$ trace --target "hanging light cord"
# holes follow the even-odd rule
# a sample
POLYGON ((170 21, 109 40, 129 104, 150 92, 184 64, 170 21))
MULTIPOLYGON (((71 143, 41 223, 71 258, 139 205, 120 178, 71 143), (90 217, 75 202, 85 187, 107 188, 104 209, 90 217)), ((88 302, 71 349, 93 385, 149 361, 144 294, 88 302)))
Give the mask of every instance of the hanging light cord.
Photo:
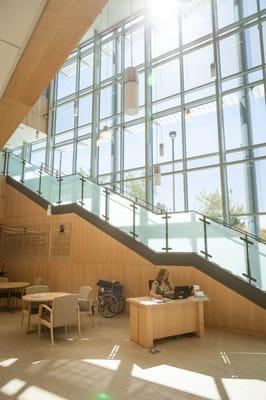
POLYGON ((130 8, 131 24, 131 66, 133 66, 133 43, 132 28, 132 0, 130 0, 130 8))

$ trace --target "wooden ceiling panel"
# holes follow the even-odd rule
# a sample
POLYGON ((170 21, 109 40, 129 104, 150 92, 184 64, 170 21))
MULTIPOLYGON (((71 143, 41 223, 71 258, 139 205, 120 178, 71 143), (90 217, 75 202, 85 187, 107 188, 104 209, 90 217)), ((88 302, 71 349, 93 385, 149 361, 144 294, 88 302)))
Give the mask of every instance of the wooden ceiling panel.
POLYGON ((107 2, 107 0, 49 0, 40 18, 21 58, 0 101, 0 148, 3 146, 41 94, 49 85, 54 76, 58 70, 107 2))

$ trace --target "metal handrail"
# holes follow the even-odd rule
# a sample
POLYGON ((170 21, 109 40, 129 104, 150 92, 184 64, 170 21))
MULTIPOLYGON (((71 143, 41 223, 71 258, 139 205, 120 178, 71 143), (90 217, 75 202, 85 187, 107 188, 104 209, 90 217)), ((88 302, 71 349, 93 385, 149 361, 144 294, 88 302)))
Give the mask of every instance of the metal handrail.
MULTIPOLYGON (((174 212, 169 212, 160 208, 149 203, 144 200, 137 198, 137 197, 126 192, 122 193, 122 194, 113 189, 110 184, 104 184, 99 186, 107 187, 109 191, 129 201, 133 201, 140 206, 149 211, 155 214, 159 215, 166 214, 171 216, 173 214, 191 213, 192 212, 210 220, 218 224, 222 225, 226 227, 261 243, 266 245, 266 241, 263 238, 248 232, 237 227, 227 222, 221 220, 217 218, 208 216, 201 213, 199 211, 193 210, 174 212), (125 196, 125 193, 130 197, 125 196), (159 209, 159 212, 154 211, 159 209)), ((94 181, 87 177, 79 173, 72 174, 66 175, 62 174, 64 178, 66 178, 69 176, 79 176, 84 179, 97 185, 94 181)), ((23 161, 25 161, 21 156, 17 156, 13 154, 14 157, 19 158, 23 161)), ((53 168, 49 167, 52 171, 60 172, 53 168)), ((37 167, 27 161, 27 163, 37 168, 37 167)), ((53 176, 48 170, 44 170, 49 174, 53 176)), ((42 165, 46 165, 42 162, 40 170, 42 170, 42 165)), ((57 172, 56 176, 58 179, 59 175, 57 172)), ((6 151, 4 150, 1 152, 6 153, 6 151)))

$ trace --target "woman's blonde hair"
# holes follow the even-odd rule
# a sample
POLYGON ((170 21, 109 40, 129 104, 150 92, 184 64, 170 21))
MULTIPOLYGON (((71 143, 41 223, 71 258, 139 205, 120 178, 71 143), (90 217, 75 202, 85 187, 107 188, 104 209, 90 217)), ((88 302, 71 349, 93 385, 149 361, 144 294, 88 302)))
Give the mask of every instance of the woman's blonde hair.
MULTIPOLYGON (((166 272, 167 272, 167 273, 169 276, 169 272, 168 270, 164 268, 160 268, 156 277, 156 279, 159 284, 160 285, 161 285, 163 278, 166 272)), ((168 276, 167 277, 166 281, 165 279, 166 284, 169 284, 168 276)))

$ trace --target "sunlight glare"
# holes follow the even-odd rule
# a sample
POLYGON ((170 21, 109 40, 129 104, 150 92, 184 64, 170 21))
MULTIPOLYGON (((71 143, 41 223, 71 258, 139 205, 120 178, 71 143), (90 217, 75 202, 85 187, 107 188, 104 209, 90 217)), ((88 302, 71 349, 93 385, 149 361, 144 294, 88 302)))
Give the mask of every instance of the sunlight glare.
POLYGON ((26 382, 22 380, 18 379, 13 379, 11 380, 0 388, 0 392, 4 393, 6 395, 11 396, 16 394, 22 387, 26 385, 26 382))
POLYGON ((89 364, 105 368, 111 370, 116 370, 119 368, 121 361, 121 360, 100 359, 84 359, 80 361, 82 361, 89 364))
POLYGON ((11 358, 0 362, 0 366, 3 367, 8 367, 15 363, 18 359, 19 358, 11 358))
POLYGON ((150 3, 150 10, 151 18, 154 19, 158 19, 161 23, 173 18, 173 16, 177 14, 179 0, 152 0, 150 3))
POLYGON ((134 363, 131 373, 131 376, 139 379, 158 384, 177 390, 207 399, 216 400, 222 400, 219 394, 214 378, 208 375, 198 373, 166 365, 162 365, 151 368, 143 369, 134 363))
POLYGON ((65 398, 57 395, 46 390, 40 388, 36 386, 29 386, 23 393, 17 397, 17 400, 34 400, 38 399, 39 400, 68 400, 65 398))
POLYGON ((266 382, 261 380, 255 379, 237 379, 235 378, 231 379, 227 379, 223 378, 222 381, 225 390, 228 396, 227 398, 231 400, 237 400, 239 399, 244 400, 248 400, 252 399, 261 400, 265 399, 266 387, 266 382))

